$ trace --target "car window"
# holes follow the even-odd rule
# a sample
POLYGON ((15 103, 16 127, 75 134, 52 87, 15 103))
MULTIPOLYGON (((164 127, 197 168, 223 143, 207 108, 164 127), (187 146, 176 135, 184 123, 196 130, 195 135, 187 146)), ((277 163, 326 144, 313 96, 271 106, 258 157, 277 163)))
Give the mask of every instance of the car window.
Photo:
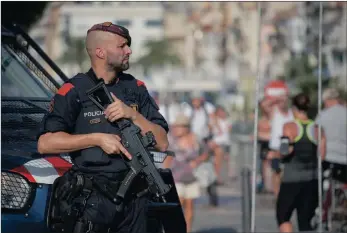
POLYGON ((37 151, 37 135, 42 120, 49 107, 50 101, 54 94, 33 71, 38 68, 33 66, 32 61, 23 57, 19 57, 11 47, 6 44, 2 44, 1 47, 1 133, 2 155, 6 155, 27 157, 31 157, 37 151))
POLYGON ((50 99, 53 95, 53 93, 47 89, 39 78, 29 69, 26 66, 21 59, 18 58, 16 54, 11 51, 6 45, 2 45, 1 48, 1 97, 13 97, 36 98, 45 98, 50 99))

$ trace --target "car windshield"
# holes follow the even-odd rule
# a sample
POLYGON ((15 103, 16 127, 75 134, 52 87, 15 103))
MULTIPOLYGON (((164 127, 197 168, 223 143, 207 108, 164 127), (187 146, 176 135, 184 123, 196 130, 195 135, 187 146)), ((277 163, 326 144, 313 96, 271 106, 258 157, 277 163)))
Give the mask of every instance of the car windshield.
POLYGON ((44 85, 42 81, 37 77, 35 73, 28 69, 22 60, 5 45, 1 45, 1 97, 13 97, 36 98, 43 98, 50 99, 53 95, 44 85))
POLYGON ((39 131, 42 119, 46 113, 49 107, 50 101, 54 94, 33 71, 37 68, 28 57, 19 57, 11 47, 6 44, 2 44, 1 48, 1 133, 2 155, 5 155, 29 157, 36 153, 37 143, 37 135, 39 131))

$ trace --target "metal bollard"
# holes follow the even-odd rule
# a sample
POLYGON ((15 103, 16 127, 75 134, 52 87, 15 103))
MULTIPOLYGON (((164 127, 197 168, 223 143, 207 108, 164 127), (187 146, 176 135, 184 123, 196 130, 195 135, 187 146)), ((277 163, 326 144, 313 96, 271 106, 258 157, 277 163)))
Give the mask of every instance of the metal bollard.
POLYGON ((250 232, 251 230, 251 181, 251 171, 248 167, 244 167, 241 172, 242 182, 241 180, 242 200, 242 220, 243 232, 250 232))

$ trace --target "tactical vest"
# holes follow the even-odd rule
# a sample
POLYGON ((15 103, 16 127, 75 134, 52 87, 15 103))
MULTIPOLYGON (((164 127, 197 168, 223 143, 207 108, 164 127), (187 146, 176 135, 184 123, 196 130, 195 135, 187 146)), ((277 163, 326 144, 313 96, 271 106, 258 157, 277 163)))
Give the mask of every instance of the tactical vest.
MULTIPOLYGON (((79 101, 81 109, 76 120, 75 127, 73 134, 105 133, 115 134, 120 135, 120 130, 115 124, 111 124, 105 117, 103 112, 90 100, 86 94, 86 91, 96 85, 94 80, 86 74, 80 73, 68 81, 75 86, 75 89, 78 93, 79 101)), ((99 147, 94 147, 70 153, 73 163, 79 168, 88 172, 116 172, 123 171, 128 169, 121 156, 119 155, 108 155, 99 147)), ((120 81, 118 85, 115 89, 119 89, 119 92, 114 93, 120 100, 129 105, 129 101, 125 99, 124 90, 120 81)), ((134 78, 134 88, 138 88, 134 78)))

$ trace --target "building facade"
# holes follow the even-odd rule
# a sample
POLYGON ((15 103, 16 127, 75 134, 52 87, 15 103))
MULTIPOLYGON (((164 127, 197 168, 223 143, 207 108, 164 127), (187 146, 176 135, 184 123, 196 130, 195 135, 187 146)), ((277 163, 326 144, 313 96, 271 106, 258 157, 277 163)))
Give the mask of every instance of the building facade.
MULTIPOLYGON (((133 51, 130 62, 134 62, 148 52, 145 45, 147 41, 156 40, 161 40, 164 36, 163 23, 164 13, 162 4, 158 2, 70 2, 62 2, 59 4, 51 3, 40 22, 31 30, 30 34, 49 54, 54 60, 59 60, 63 55, 66 50, 70 49, 69 40, 76 39, 85 40, 87 30, 95 24, 109 21, 124 26, 129 30, 132 37, 132 49, 133 51)), ((59 64, 63 66, 66 64, 59 64)))
MULTIPOLYGON (((261 25, 258 20, 257 4, 253 2, 102 2, 56 2, 49 5, 42 19, 30 33, 34 38, 54 60, 58 61, 65 51, 74 46, 69 45, 69 39, 74 38, 84 39, 87 31, 92 25, 99 22, 110 21, 128 28, 133 39, 130 72, 140 79, 144 79, 150 88, 164 90, 164 86, 170 86, 170 90, 183 91, 198 89, 209 91, 217 91, 224 88, 239 89, 246 83, 253 82, 257 74, 258 28, 260 24, 260 61, 259 68, 262 87, 268 81, 276 78, 284 73, 286 61, 291 60, 291 54, 305 53, 312 44, 312 38, 317 37, 317 20, 309 12, 316 6, 295 2, 263 2, 262 17, 261 25), (142 68, 133 65, 138 59, 148 52, 145 45, 147 41, 166 39, 184 64, 174 67, 169 65, 152 69, 146 77, 142 68)), ((327 30, 323 51, 327 58, 328 67, 333 76, 346 77, 346 11, 340 11, 346 4, 334 3, 325 3, 325 25, 323 30, 327 30), (337 53, 342 53, 342 59, 338 59, 337 53)), ((64 64, 59 64, 69 76, 79 71, 78 67, 66 68, 64 64)))

